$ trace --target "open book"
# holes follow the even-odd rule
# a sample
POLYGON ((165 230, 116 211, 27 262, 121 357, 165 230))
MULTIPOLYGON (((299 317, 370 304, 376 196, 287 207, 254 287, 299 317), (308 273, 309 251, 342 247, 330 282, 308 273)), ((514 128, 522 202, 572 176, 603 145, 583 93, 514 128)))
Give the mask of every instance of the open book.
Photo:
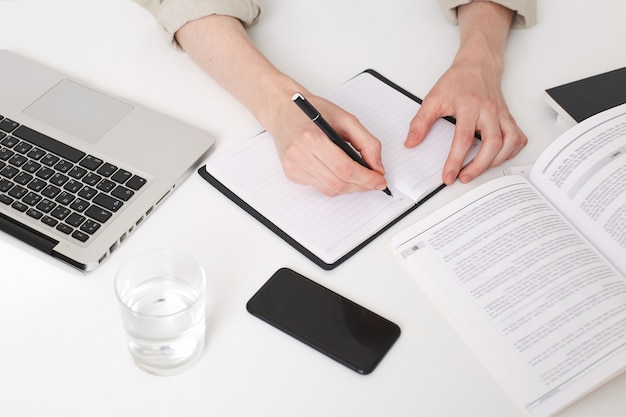
MULTIPOLYGON (((437 121, 422 144, 410 149, 404 146, 410 122, 420 106, 420 100, 374 71, 368 69, 342 85, 329 99, 357 117, 366 128, 382 142, 382 161, 386 171, 386 178, 393 198, 380 191, 374 191, 329 197, 310 187, 293 183, 285 177, 270 133, 263 132, 224 154, 209 158, 205 166, 199 169, 200 175, 224 194, 322 268, 331 270, 352 255, 442 187, 442 170, 452 142, 455 124, 445 118, 437 121)), ((476 154, 481 143, 477 139, 468 160, 476 154)))
POLYGON ((533 417, 552 415, 626 368, 626 104, 591 117, 567 131, 545 150, 533 167, 529 177, 509 176, 490 181, 396 235, 390 243, 391 248, 472 349, 515 401, 533 417))

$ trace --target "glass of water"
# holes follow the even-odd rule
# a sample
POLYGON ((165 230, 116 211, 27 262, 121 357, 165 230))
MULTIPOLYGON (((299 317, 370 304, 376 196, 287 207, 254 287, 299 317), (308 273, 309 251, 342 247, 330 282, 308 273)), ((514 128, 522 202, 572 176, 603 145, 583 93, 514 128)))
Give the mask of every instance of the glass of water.
POLYGON ((186 253, 169 249, 157 249, 140 254, 126 262, 117 273, 115 280, 115 292, 120 303, 123 323, 128 339, 128 346, 134 360, 141 369, 157 375, 173 375, 191 367, 201 357, 205 342, 205 294, 206 278, 202 267, 196 260, 186 253))

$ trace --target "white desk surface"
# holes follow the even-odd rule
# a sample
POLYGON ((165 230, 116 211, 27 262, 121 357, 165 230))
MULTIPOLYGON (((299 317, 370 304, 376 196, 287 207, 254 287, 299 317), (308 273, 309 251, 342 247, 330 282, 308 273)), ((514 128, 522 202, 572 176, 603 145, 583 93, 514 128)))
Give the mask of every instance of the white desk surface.
MULTIPOLYGON (((0 331, 0 414, 7 416, 353 416, 522 416, 516 407, 392 255, 386 245, 393 234, 479 183, 502 174, 502 167, 488 172, 470 186, 456 185, 449 187, 331 273, 322 271, 194 174, 96 271, 84 276, 6 235, 0 235, 0 331), (208 339, 204 358, 192 369, 175 377, 156 377, 140 371, 132 362, 126 346, 112 284, 114 273, 125 259, 147 248, 177 246, 198 257, 209 275, 208 339), (278 267, 288 266, 400 324, 403 335, 375 371, 369 376, 360 376, 247 314, 244 304, 278 267)), ((51 64, 99 88, 154 107, 214 133, 219 138, 215 153, 261 131, 253 116, 195 66, 185 54, 170 48, 163 40, 151 16, 128 0, 0 0, 0 46, 51 64)), ((276 65, 321 95, 366 68, 372 67, 422 98, 451 61, 458 44, 458 28, 446 22, 435 1, 388 0, 382 3, 341 0, 266 0, 263 21, 250 31, 257 44, 276 65)), ((626 65, 624 53, 626 4, 609 0, 540 0, 538 26, 512 32, 508 43, 504 92, 511 110, 531 142, 508 166, 529 164, 562 130, 541 95, 545 88, 626 65)), ((562 412, 560 417, 623 416, 626 409, 626 375, 621 375, 562 412)))

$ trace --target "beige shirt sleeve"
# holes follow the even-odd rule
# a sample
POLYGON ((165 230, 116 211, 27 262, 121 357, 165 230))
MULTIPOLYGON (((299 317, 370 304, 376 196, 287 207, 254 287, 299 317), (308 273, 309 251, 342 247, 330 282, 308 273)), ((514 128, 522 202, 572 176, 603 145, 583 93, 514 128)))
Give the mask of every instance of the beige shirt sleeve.
POLYGON ((259 20, 261 13, 261 8, 256 0, 132 0, 146 9, 154 15, 158 23, 168 40, 176 45, 174 38, 175 33, 179 29, 186 23, 204 16, 215 14, 231 16, 238 18, 243 24, 247 26, 255 24, 259 20))
MULTIPOLYGON (((535 25, 537 21, 537 0, 490 0, 496 3, 500 4, 516 12, 512 26, 514 28, 525 28, 535 25)), ((452 23, 457 23, 457 16, 456 9, 457 7, 471 2, 473 0, 439 0, 440 5, 446 16, 452 23)))

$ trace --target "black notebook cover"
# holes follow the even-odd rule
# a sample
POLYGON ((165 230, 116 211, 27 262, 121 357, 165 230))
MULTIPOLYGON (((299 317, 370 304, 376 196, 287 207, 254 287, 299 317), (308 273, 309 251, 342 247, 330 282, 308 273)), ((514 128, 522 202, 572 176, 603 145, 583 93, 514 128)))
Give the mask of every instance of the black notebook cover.
POLYGON ((551 88, 546 90, 546 98, 548 102, 558 113, 573 125, 591 116, 618 105, 626 103, 626 67, 619 69, 596 75, 551 88))
MULTIPOLYGON (((321 259, 312 252, 273 223, 260 213, 253 207, 237 195, 208 172, 205 164, 198 169, 198 174, 232 201, 252 216, 318 266, 326 270, 330 270, 338 266, 351 257, 384 232, 445 187, 445 184, 443 184, 427 195, 409 209, 389 223, 383 228, 344 255, 333 263, 328 263, 321 259)), ((367 68, 366 72, 415 101, 421 104, 422 100, 389 80, 374 70, 367 68)), ((444 118, 453 123, 456 121, 452 118, 448 117, 444 118)))

